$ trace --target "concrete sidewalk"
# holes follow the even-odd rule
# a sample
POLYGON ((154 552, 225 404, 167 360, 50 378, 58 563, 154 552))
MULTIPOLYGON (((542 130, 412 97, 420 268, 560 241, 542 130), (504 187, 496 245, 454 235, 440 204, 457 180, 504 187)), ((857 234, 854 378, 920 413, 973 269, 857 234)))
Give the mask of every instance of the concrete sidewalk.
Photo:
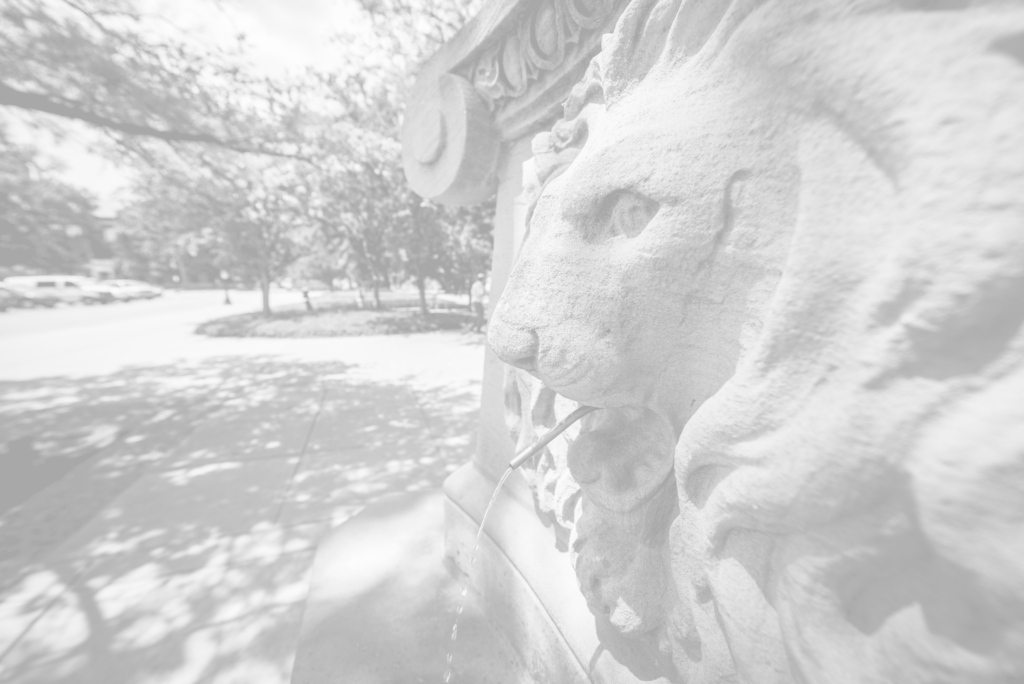
POLYGON ((383 496, 436 489, 450 472, 468 459, 474 446, 483 348, 479 335, 431 334, 399 337, 304 340, 231 341, 231 346, 198 341, 167 363, 118 367, 100 376, 69 375, 0 380, 0 422, 7 450, 50 467, 0 511, 0 683, 93 684, 282 684, 289 681, 313 552, 324 533, 383 496))

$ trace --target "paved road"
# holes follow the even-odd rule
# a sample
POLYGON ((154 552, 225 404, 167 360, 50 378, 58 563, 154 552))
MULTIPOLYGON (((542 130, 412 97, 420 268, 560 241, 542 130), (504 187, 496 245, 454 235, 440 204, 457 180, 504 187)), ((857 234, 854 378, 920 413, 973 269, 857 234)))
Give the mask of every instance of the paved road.
MULTIPOLYGON (((59 306, 53 309, 12 309, 0 315, 0 338, 95 328, 113 329, 112 326, 141 321, 163 325, 178 323, 196 323, 216 316, 259 309, 260 295, 257 291, 231 291, 232 306, 223 304, 224 292, 202 290, 181 292, 169 290, 163 296, 156 299, 114 303, 100 306, 59 306)), ((272 305, 302 301, 297 293, 285 290, 272 292, 272 305)))
MULTIPOLYGON (((52 309, 14 309, 0 314, 0 378, 33 377, 48 373, 90 373, 108 370, 111 359, 124 364, 135 358, 141 363, 153 361, 155 354, 173 350, 168 343, 172 341, 176 344, 198 342, 201 338, 189 339, 191 332, 202 322, 222 316, 260 310, 260 293, 252 291, 231 291, 232 306, 224 305, 221 291, 169 291, 165 296, 153 300, 116 303, 103 306, 62 306, 52 309)), ((288 291, 274 291, 271 304, 279 305, 302 301, 300 294, 288 291)))
MULTIPOLYGON (((483 347, 481 336, 458 333, 302 340, 202 338, 191 333, 199 322, 230 312, 258 308, 258 293, 233 293, 234 307, 224 307, 219 292, 188 292, 159 300, 102 307, 10 312, 0 316, 0 684, 157 684, 285 684, 289 679, 313 551, 322 534, 368 504, 390 493, 431 490, 468 457, 474 446, 483 347)), ((298 301, 298 296, 282 292, 277 301, 298 301)))

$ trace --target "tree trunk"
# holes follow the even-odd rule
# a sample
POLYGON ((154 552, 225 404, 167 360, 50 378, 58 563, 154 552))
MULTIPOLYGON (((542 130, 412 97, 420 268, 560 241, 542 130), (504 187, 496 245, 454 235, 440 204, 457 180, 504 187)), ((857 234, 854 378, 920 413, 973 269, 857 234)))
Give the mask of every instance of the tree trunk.
POLYGON ((184 288, 188 281, 188 273, 183 254, 179 251, 177 255, 177 264, 179 279, 179 289, 184 289, 184 288))
POLYGON ((375 278, 373 284, 373 293, 374 297, 375 309, 379 310, 381 309, 380 292, 380 285, 379 280, 375 278))
POLYGON ((269 278, 265 277, 260 279, 260 284, 262 295, 262 311, 263 315, 268 316, 271 314, 270 301, 270 283, 269 278))
POLYGON ((416 279, 416 284, 419 294, 420 309, 422 314, 425 316, 429 314, 425 293, 425 278, 419 275, 416 279))

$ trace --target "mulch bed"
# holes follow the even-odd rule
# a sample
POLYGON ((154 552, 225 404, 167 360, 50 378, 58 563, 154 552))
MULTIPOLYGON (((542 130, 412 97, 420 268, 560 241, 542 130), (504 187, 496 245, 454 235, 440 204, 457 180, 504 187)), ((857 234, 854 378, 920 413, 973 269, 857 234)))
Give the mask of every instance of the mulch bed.
POLYGON ((421 333, 443 330, 456 330, 469 327, 474 321, 473 313, 463 310, 433 310, 425 317, 417 307, 386 308, 381 310, 361 309, 348 305, 321 305, 311 311, 306 311, 303 305, 284 307, 268 316, 258 313, 250 313, 227 316, 202 323, 195 331, 199 334, 214 337, 257 337, 290 338, 326 337, 421 333))

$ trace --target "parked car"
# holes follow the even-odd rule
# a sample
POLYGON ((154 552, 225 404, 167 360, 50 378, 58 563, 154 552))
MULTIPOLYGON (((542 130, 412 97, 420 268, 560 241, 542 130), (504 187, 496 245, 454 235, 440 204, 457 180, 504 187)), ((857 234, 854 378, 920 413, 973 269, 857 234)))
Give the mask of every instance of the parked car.
POLYGON ((23 308, 44 307, 51 308, 61 301, 57 296, 44 290, 38 291, 33 291, 21 290, 3 285, 0 285, 0 297, 5 302, 6 308, 23 308))
POLYGON ((18 295, 12 291, 4 289, 0 290, 0 312, 5 311, 10 308, 17 306, 16 301, 18 299, 18 295))
POLYGON ((94 279, 82 276, 58 275, 46 276, 12 276, 3 280, 4 285, 29 295, 43 293, 55 297, 60 301, 65 303, 102 304, 113 302, 115 297, 110 289, 101 285, 94 279))
POLYGON ((148 299, 159 297, 163 294, 163 288, 146 283, 142 281, 124 279, 103 280, 100 284, 109 287, 114 297, 119 300, 148 299))

